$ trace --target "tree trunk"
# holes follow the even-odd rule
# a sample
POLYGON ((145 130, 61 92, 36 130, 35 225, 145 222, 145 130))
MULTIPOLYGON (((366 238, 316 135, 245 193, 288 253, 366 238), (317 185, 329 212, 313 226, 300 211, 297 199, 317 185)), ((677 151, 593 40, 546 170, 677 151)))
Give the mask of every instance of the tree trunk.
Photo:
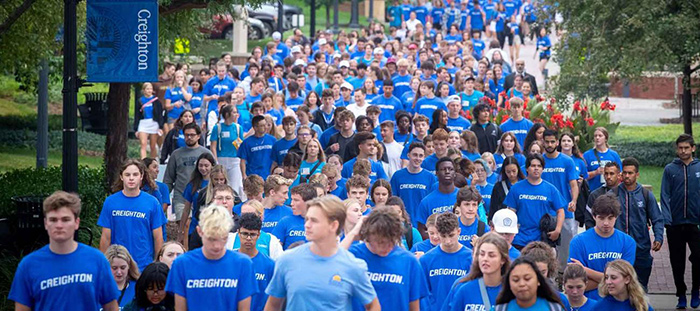
POLYGON ((326 3, 325 7, 326 9, 326 29, 330 28, 330 20, 331 22, 330 13, 330 3, 326 3))
POLYGON ((691 73, 692 73, 690 64, 686 64, 683 68, 683 82, 682 107, 682 122, 684 126, 684 132, 692 136, 692 104, 691 81, 691 73))
POLYGON ((108 185, 111 185, 118 177, 120 168, 122 164, 127 158, 128 123, 129 117, 129 109, 130 83, 110 83, 107 101, 108 101, 108 130, 106 139, 104 159, 105 167, 105 173, 108 185))

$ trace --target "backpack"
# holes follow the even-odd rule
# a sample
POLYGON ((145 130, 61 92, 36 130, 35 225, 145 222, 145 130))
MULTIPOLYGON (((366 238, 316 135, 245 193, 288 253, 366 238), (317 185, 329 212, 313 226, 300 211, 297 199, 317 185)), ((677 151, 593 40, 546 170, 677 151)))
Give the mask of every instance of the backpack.
POLYGON ((590 194, 590 188, 588 182, 584 179, 579 188, 579 193, 576 204, 576 209, 574 215, 575 219, 578 223, 580 227, 583 227, 585 223, 585 215, 587 204, 590 194))
POLYGON ((406 239, 407 247, 408 245, 408 250, 412 249, 413 245, 413 229, 411 225, 409 224, 404 224, 405 229, 404 238, 406 239))
POLYGON ((477 236, 480 237, 485 233, 485 224, 483 221, 477 220, 477 236))

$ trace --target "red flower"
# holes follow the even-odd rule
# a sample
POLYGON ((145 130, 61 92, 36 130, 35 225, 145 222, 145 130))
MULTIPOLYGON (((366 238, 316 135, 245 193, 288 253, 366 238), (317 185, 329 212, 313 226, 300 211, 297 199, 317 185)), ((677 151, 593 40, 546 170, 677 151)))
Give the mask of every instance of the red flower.
POLYGON ((582 110, 580 101, 577 101, 575 102, 573 107, 574 111, 580 111, 582 110))
POLYGON ((556 99, 554 98, 550 98, 550 103, 552 103, 552 104, 556 102, 556 99))
POLYGON ((536 94, 538 95, 535 95, 535 100, 536 98, 537 102, 541 102, 545 100, 544 97, 543 98, 540 94, 536 94))
POLYGON ((485 101, 492 107, 496 107, 496 103, 493 99, 486 97, 484 97, 485 101))
POLYGON ((550 111, 554 112, 552 111, 554 111, 552 104, 548 104, 547 106, 547 110, 550 111))
POLYGON ((530 111, 526 110, 523 112, 524 117, 528 119, 530 118, 530 111))
POLYGON ((593 126, 595 124, 595 120, 592 118, 585 118, 585 122, 586 121, 588 126, 593 126))
POLYGON ((505 103, 505 109, 508 109, 509 110, 511 106, 510 103, 510 102, 508 99, 505 103))
POLYGON ((507 114, 503 115, 501 122, 502 123, 506 122, 509 118, 509 116, 510 115, 507 114))
POLYGON ((616 107, 617 106, 613 104, 609 104, 609 106, 608 106, 611 111, 614 111, 616 107))
POLYGON ((467 110, 465 116, 468 120, 472 120, 472 118, 471 114, 469 110, 467 110))
POLYGON ((567 120, 565 123, 565 127, 567 127, 573 129, 574 127, 574 125, 572 121, 571 120, 567 120))
POLYGON ((499 93, 499 97, 506 98, 506 93, 507 92, 503 91, 499 93))
POLYGON ((529 97, 527 97, 524 99, 524 103, 523 108, 525 110, 527 110, 527 106, 529 101, 529 97))
POLYGON ((587 111, 586 112, 588 111, 588 106, 586 105, 583 106, 583 111, 587 111))

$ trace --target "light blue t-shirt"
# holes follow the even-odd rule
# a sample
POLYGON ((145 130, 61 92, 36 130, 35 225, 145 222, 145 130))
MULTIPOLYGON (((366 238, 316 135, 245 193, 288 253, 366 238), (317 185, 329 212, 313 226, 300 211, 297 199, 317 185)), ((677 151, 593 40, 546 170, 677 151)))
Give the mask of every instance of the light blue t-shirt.
POLYGON ((421 200, 433 191, 432 187, 437 181, 436 176, 425 170, 421 170, 419 173, 413 174, 409 172, 407 168, 403 168, 393 174, 390 182, 392 189, 392 193, 403 200, 406 210, 411 218, 412 227, 417 227, 418 206, 419 207, 421 200))
POLYGON ((461 92, 459 95, 462 101, 462 110, 466 111, 470 111, 472 109, 479 103, 480 99, 484 97, 484 93, 482 92, 474 89, 471 95, 469 95, 465 92, 461 92))
POLYGON ((539 224, 541 219, 546 213, 555 216, 558 209, 562 209, 568 205, 559 192, 553 185, 543 179, 540 184, 536 185, 531 184, 526 178, 513 185, 510 190, 504 201, 505 205, 516 210, 518 221, 520 225, 519 232, 515 237, 512 244, 515 245, 524 246, 533 241, 541 241, 541 233, 539 229, 539 224))
MULTIPOLYGON (((508 304, 507 310, 510 311, 535 311, 550 310, 549 304, 547 300, 543 298, 539 297, 538 297, 534 305, 531 306, 527 308, 521 308, 517 303, 515 299, 511 300, 508 304)), ((608 309, 611 310, 613 309, 608 309)))
POLYGON ((265 180, 270 172, 272 161, 272 145, 276 142, 275 138, 268 134, 264 134, 263 137, 250 136, 243 141, 238 151, 241 159, 246 161, 246 174, 249 176, 253 174, 256 174, 260 176, 265 180))
POLYGON ((296 215, 289 215, 291 216, 286 216, 279 221, 277 225, 272 232, 281 242, 284 250, 288 249, 290 245, 298 241, 306 241, 305 231, 304 224, 305 222, 304 217, 296 215))
MULTIPOLYGON (((612 161, 617 162, 621 170, 622 166, 620 157, 616 151, 609 149, 605 152, 597 152, 597 157, 595 149, 590 149, 583 154, 584 159, 587 164, 587 168, 588 172, 596 170, 600 167, 604 167, 607 163, 612 161)), ((588 180, 589 184, 590 190, 593 191, 602 186, 605 182, 603 175, 594 177, 588 180)))
MULTIPOLYGON (((368 268, 368 275, 376 292, 382 309, 387 310, 408 311, 410 302, 415 301, 428 296, 428 292, 427 281, 419 263, 415 256, 397 245, 386 257, 382 257, 370 252, 365 243, 359 243, 352 246, 349 250, 356 258, 364 260, 368 268)), ((358 303, 354 303, 354 310, 358 311, 365 310, 364 306, 358 303)))
POLYGON ((166 292, 184 297, 187 301, 187 309, 192 310, 238 310, 238 303, 258 292, 258 287, 252 261, 247 255, 227 250, 222 258, 215 260, 206 259, 201 248, 186 253, 180 256, 173 262, 165 287, 166 292))
POLYGON ((429 216, 436 213, 443 213, 448 211, 452 211, 456 198, 459 188, 455 187, 454 191, 450 193, 443 193, 436 187, 434 191, 424 198, 422 199, 418 209, 417 222, 425 224, 429 216))
POLYGON ((102 210, 98 219, 97 225, 111 230, 111 236, 110 245, 117 244, 124 246, 130 253, 133 258, 136 262, 140 271, 153 261, 155 251, 153 240, 153 230, 158 229, 166 223, 166 219, 162 207, 156 198, 145 192, 141 191, 137 197, 128 197, 123 194, 122 190, 111 195, 105 199, 102 210))
POLYGON ((286 309, 298 311, 315 311, 319 310, 340 311, 351 311, 353 298, 363 305, 371 303, 377 296, 367 273, 367 265, 343 248, 339 248, 335 254, 329 257, 321 257, 311 252, 310 247, 311 243, 306 243, 283 254, 277 261, 272 279, 266 290, 267 295, 279 298, 286 298, 286 309), (312 267, 313 273, 309 272, 312 267))
POLYGON ((456 280, 468 274, 472 261, 472 251, 465 247, 454 253, 446 253, 440 247, 436 247, 423 255, 420 259, 421 266, 425 275, 428 280, 430 294, 427 300, 429 308, 429 310, 440 310, 452 286, 456 280))
POLYGON ((118 299, 120 293, 114 281, 109 263, 103 254, 98 249, 79 243, 77 249, 71 253, 65 255, 53 253, 47 245, 33 252, 22 259, 15 273, 11 288, 7 299, 21 304, 35 310, 99 310, 101 306, 118 299))
POLYGON ((233 144, 238 138, 242 138, 243 131, 241 126, 235 123, 228 125, 222 122, 221 122, 214 125, 211 134, 211 142, 217 141, 217 157, 232 158, 238 156, 238 150, 233 144))

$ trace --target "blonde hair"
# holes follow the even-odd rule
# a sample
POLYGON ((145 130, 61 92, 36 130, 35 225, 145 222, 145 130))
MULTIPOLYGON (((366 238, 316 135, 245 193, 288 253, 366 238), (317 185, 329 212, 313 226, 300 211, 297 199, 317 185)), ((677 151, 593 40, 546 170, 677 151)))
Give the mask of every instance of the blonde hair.
POLYGON ((264 215, 264 207, 261 202, 255 199, 251 199, 244 203, 242 206, 249 206, 255 209, 257 215, 262 219, 264 215))
POLYGON ((312 175, 309 178, 309 183, 312 184, 316 183, 320 185, 326 190, 329 184, 329 181, 327 176, 321 173, 317 173, 312 175))
POLYGON ((314 143, 316 144, 319 150, 318 153, 317 157, 317 161, 319 161, 323 163, 326 162, 326 156, 322 146, 320 142, 317 138, 312 138, 307 144, 303 151, 302 161, 303 160, 307 160, 307 150, 309 146, 309 144, 314 143))
POLYGON ((227 235, 233 227, 233 221, 229 212, 225 207, 218 205, 210 205, 201 211, 199 221, 199 226, 204 236, 213 237, 211 236, 221 237, 227 235))
POLYGON ((349 198, 342 201, 342 202, 346 210, 352 206, 353 204, 357 204, 361 209, 363 205, 359 200, 358 200, 354 198, 349 198))
POLYGON ((264 183, 263 189, 265 195, 270 194, 268 193, 272 190, 278 191, 281 186, 290 186, 292 183, 292 181, 279 175, 269 175, 267 179, 264 183))
MULTIPOLYGON (((607 274, 608 269, 613 269, 619 272, 624 277, 629 278, 629 282, 626 286, 630 302, 633 308, 638 311, 649 311, 649 301, 641 284, 639 283, 638 278, 633 266, 625 260, 617 259, 606 264, 605 273, 607 274)), ((609 294, 607 287, 604 281, 599 283, 598 291, 600 296, 604 298, 609 294)))
POLYGON ((205 205, 209 204, 213 201, 214 197, 214 189, 215 187, 213 181, 213 174, 223 174, 225 181, 224 185, 229 183, 228 176, 226 169, 223 165, 218 164, 213 166, 210 172, 210 181, 206 188, 205 205))
POLYGON ((336 236, 340 235, 341 232, 345 223, 346 215, 346 208, 344 204, 335 196, 331 195, 327 195, 312 200, 307 202, 308 208, 316 207, 322 210, 328 219, 329 224, 337 220, 338 226, 336 230, 336 236))
POLYGON ((116 258, 124 260, 128 266, 128 278, 127 282, 132 281, 136 281, 140 276, 140 272, 138 266, 127 249, 124 246, 116 244, 111 244, 105 252, 105 256, 111 265, 111 262, 116 258))
POLYGON ((183 251, 183 253, 187 251, 183 245, 180 242, 172 240, 172 241, 165 242, 159 251, 157 257, 156 256, 156 261, 160 262, 161 257, 164 255, 164 252, 167 247, 171 245, 176 245, 180 247, 183 251))

